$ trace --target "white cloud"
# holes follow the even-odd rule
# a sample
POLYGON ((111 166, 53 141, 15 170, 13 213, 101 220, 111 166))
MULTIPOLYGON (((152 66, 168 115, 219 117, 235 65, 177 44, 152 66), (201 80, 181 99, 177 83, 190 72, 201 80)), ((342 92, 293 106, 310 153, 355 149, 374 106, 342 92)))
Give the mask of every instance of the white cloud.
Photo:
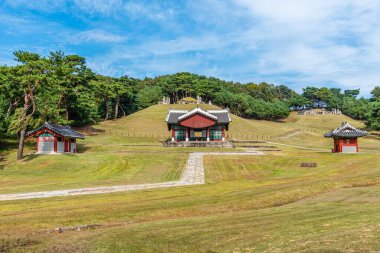
POLYGON ((159 4, 155 2, 143 3, 145 2, 138 1, 134 1, 130 0, 132 1, 128 1, 123 5, 123 9, 128 17, 136 18, 149 19, 156 21, 162 21, 171 19, 175 17, 175 12, 172 7, 164 6, 164 7, 159 4))
POLYGON ((62 11, 65 9, 66 5, 66 1, 64 0, 53 0, 55 1, 47 0, 38 0, 34 1, 28 0, 5 0, 4 3, 5 5, 10 6, 14 8, 19 8, 19 7, 46 12, 54 12, 58 10, 62 11))
POLYGON ((74 0, 75 6, 79 9, 87 13, 94 14, 102 14, 108 16, 112 15, 118 12, 122 9, 123 1, 121 0, 105 0, 107 1, 101 0, 74 0))
POLYGON ((90 30, 70 35, 67 38, 68 43, 73 44, 78 44, 90 42, 91 43, 116 43, 125 41, 128 37, 124 36, 107 32, 99 29, 93 29, 95 30, 90 30))
POLYGON ((366 95, 375 83, 380 83, 380 60, 379 56, 380 48, 380 21, 377 16, 380 11, 380 5, 378 1, 340 1, 336 0, 322 1, 289 0, 283 1, 258 1, 239 0, 238 4, 246 8, 254 26, 247 36, 251 38, 251 43, 259 46, 256 51, 259 64, 255 70, 264 75, 271 75, 276 80, 285 80, 290 83, 325 85, 338 84, 346 88, 361 88, 366 95))
POLYGON ((112 44, 105 51, 92 53, 89 62, 99 73, 108 74, 133 73, 138 76, 171 73, 175 71, 189 71, 243 82, 252 81, 257 82, 264 81, 302 86, 309 85, 340 85, 344 88, 361 88, 367 95, 374 84, 380 84, 380 1, 376 0, 280 0, 205 0, 180 2, 172 1, 101 0, 45 1, 7 0, 8 6, 43 10, 69 13, 82 21, 87 30, 73 33, 73 28, 67 27, 64 23, 47 25, 34 25, 37 29, 32 29, 22 22, 30 22, 29 18, 14 19, 10 16, 0 15, 0 23, 13 24, 17 32, 25 30, 38 34, 50 30, 58 33, 57 38, 65 37, 61 46, 82 44, 90 45, 95 43, 112 44), (114 31, 124 31, 129 35, 119 34, 114 31))

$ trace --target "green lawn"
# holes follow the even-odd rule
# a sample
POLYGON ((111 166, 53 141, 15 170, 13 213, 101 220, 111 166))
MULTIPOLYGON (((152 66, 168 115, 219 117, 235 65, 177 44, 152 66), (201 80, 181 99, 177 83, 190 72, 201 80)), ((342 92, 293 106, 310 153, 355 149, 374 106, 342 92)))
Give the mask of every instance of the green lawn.
POLYGON ((352 155, 341 155, 287 149, 282 152, 275 152, 261 157, 205 157, 207 185, 101 195, 96 195, 4 202, 0 203, 0 238, 4 238, 2 247, 10 247, 16 251, 39 251, 44 248, 60 252, 74 251, 85 252, 137 252, 263 252, 323 252, 378 251, 380 218, 377 214, 380 210, 380 157, 372 154, 352 155), (103 226, 98 229, 85 231, 46 234, 46 230, 62 226, 73 226, 83 224, 99 224, 103 226), (318 161, 318 168, 300 168, 300 162, 313 162, 318 161))
POLYGON ((179 156, 175 153, 165 153, 162 151, 148 151, 136 150, 134 151, 93 153, 89 152, 83 154, 73 155, 38 155, 28 156, 26 160, 21 162, 16 162, 0 171, 0 193, 8 193, 38 191, 76 188, 98 186, 143 183, 162 182, 175 180, 179 179, 181 175, 187 160, 187 156, 179 156))
MULTIPOLYGON (((206 172, 206 184, 202 185, 99 195, 89 195, 0 202, 0 252, 380 252, 380 198, 380 145, 377 139, 361 138, 360 143, 362 154, 336 154, 291 148, 277 144, 258 144, 265 146, 275 146, 283 151, 267 151, 265 156, 206 156, 204 160, 206 172), (52 229, 65 226, 75 226, 95 223, 101 226, 97 229, 59 233, 46 233, 52 229), (300 168, 301 162, 317 162, 318 168, 300 168)), ((25 162, 15 162, 15 140, 8 140, 7 145, 0 148, 0 193, 20 192, 108 185, 167 181, 179 179, 190 151, 221 151, 221 149, 183 148, 163 148, 160 142, 170 135, 163 121, 169 106, 157 105, 116 121, 109 121, 83 129, 88 135, 85 140, 79 142, 79 155, 33 156, 34 142, 27 143, 25 162)), ((357 126, 363 126, 361 122, 351 120, 344 116, 301 116, 293 114, 282 122, 248 120, 233 116, 229 134, 238 139, 251 139, 254 134, 272 136, 271 141, 282 144, 319 148, 329 151, 332 140, 323 138, 322 134, 346 120, 357 126)), ((193 105, 177 105, 175 109, 191 109, 193 105)), ((206 109, 216 108, 205 104, 206 109)))

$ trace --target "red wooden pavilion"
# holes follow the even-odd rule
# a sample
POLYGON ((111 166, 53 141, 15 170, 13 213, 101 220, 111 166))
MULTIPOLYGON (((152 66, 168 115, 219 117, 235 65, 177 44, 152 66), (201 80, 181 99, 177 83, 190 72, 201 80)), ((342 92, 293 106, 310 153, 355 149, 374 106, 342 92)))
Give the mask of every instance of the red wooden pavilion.
POLYGON ((324 136, 327 138, 333 138, 334 140, 334 146, 332 150, 332 152, 349 153, 354 153, 359 152, 358 141, 358 137, 362 137, 367 135, 367 131, 362 131, 352 126, 348 123, 347 122, 343 122, 341 126, 332 131, 325 134, 324 136))
POLYGON ((169 110, 165 120, 168 126, 168 130, 172 132, 171 139, 172 142, 225 142, 225 131, 228 131, 229 124, 231 120, 228 109, 224 110, 204 110, 198 107, 197 107, 192 110, 169 110))
POLYGON ((45 122, 44 124, 37 128, 31 131, 26 134, 27 137, 36 137, 36 149, 37 153, 43 154, 66 153, 77 153, 76 139, 84 139, 84 136, 76 131, 72 130, 70 126, 64 126, 56 125, 51 123, 45 122))

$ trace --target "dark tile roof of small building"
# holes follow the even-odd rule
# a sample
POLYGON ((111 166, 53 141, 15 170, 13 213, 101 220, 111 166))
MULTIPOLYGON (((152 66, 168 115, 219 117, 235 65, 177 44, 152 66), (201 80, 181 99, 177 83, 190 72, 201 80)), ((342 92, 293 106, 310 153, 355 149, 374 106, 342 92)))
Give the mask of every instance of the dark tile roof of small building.
POLYGON ((61 135, 65 137, 73 138, 77 138, 84 139, 84 135, 81 134, 75 131, 69 126, 62 126, 51 123, 45 122, 44 124, 37 128, 33 130, 28 132, 26 136, 30 136, 46 128, 57 134, 61 135))
POLYGON ((337 128, 332 131, 325 134, 324 137, 329 138, 339 137, 342 138, 353 138, 366 136, 368 133, 365 131, 360 130, 352 126, 348 123, 347 122, 343 122, 341 126, 337 128))
POLYGON ((189 111, 190 110, 169 110, 165 121, 169 124, 174 124, 178 123, 181 119, 186 118, 189 116, 199 113, 203 115, 208 116, 216 120, 220 123, 228 124, 231 120, 228 109, 222 110, 202 110, 202 109, 198 107, 194 109, 189 111))

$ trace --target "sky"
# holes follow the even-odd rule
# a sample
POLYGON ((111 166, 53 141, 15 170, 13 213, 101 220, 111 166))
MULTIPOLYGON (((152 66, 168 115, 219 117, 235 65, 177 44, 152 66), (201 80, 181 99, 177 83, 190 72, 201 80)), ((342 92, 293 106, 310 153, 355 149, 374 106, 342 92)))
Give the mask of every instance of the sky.
POLYGON ((266 82, 278 85, 284 84, 299 92, 305 86, 317 86, 338 87, 344 89, 361 89, 361 95, 368 96, 373 87, 380 84, 380 0, 189 0, 133 1, 113 0, 74 0, 70 1, 58 0, 0 0, 0 64, 15 65, 12 53, 16 50, 25 50, 47 55, 52 51, 62 50, 67 54, 76 54, 86 57, 88 66, 97 73, 117 77, 123 75, 140 78, 183 72, 189 72, 243 83, 252 82, 266 82))

